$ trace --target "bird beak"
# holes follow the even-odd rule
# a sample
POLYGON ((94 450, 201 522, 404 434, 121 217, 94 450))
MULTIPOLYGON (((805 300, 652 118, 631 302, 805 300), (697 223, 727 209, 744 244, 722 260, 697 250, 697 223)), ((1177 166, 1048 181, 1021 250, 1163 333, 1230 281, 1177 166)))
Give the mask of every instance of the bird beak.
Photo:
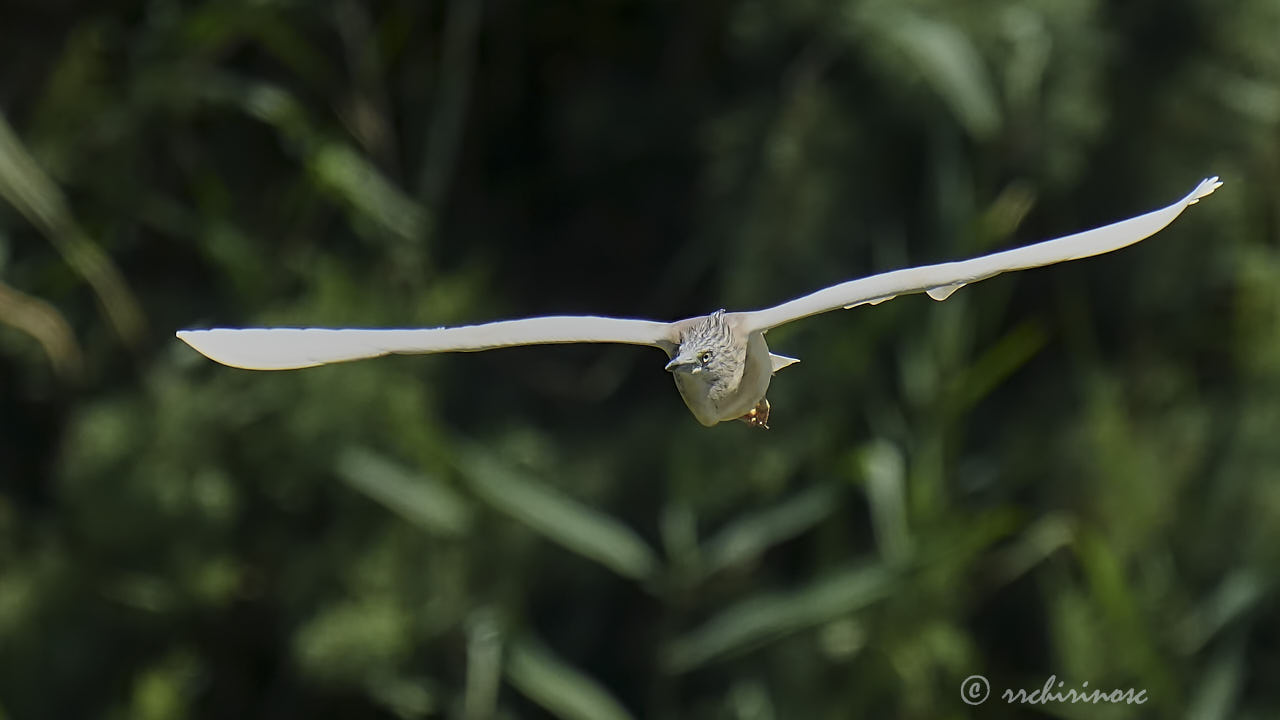
POLYGON ((695 372, 700 369, 695 363, 686 358, 676 357, 671 360, 664 368, 669 372, 684 371, 691 372, 695 372))

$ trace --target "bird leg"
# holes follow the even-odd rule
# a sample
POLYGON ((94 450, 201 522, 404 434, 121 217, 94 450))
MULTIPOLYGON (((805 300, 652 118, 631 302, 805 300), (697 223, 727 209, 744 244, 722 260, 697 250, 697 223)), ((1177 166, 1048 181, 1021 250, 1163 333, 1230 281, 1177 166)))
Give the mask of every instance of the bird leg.
POLYGON ((762 398, 749 412, 738 419, 753 427, 758 427, 764 429, 770 429, 767 424, 770 412, 770 404, 766 398, 762 398))

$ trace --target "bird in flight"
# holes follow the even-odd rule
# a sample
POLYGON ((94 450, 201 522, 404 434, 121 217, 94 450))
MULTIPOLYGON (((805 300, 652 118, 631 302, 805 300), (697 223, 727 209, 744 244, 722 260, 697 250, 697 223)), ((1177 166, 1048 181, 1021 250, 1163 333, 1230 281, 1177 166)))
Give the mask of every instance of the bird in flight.
POLYGON ((835 285, 769 308, 746 312, 717 312, 674 322, 589 316, 545 316, 465 326, 415 329, 229 328, 177 331, 177 337, 207 357, 228 366, 256 370, 295 369, 386 355, 478 351, 521 345, 577 343, 616 343, 654 346, 665 352, 669 360, 666 366, 692 415, 705 427, 736 418, 756 427, 768 428, 769 404, 765 397, 772 375, 799 360, 769 352, 764 335, 772 328, 819 313, 881 303, 899 295, 923 292, 941 302, 961 287, 1006 272, 1028 269, 1107 253, 1135 243, 1165 228, 1185 209, 1222 185, 1216 176, 1203 180, 1187 196, 1167 207, 1098 228, 976 258, 892 271, 835 285))

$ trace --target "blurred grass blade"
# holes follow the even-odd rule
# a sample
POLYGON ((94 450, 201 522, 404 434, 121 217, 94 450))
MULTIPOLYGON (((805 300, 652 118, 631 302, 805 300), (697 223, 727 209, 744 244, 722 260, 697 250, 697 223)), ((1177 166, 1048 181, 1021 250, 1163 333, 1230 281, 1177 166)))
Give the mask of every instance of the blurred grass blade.
POLYGON ((1099 607, 1117 627, 1130 628, 1136 632, 1143 626, 1137 621, 1139 616, 1133 591, 1114 548, 1107 543, 1095 532, 1081 532, 1077 534, 1074 547, 1092 594, 1099 607))
POLYGON ((450 0, 448 6, 438 84, 431 123, 427 137, 427 153, 421 172, 421 196, 429 209, 438 210, 454 171, 474 72, 478 32, 483 16, 484 0, 450 0))
POLYGON ((865 607, 889 595, 897 576, 878 565, 869 565, 830 574, 798 590, 764 594, 741 602, 717 614, 701 626, 672 642, 663 661, 670 672, 686 672, 722 657, 745 651, 797 631, 816 626, 865 607))
POLYGON ((416 242, 421 241, 426 230, 427 216, 423 209, 401 191, 374 166, 372 162, 349 146, 333 141, 326 141, 317 146, 308 159, 308 167, 322 183, 364 216, 376 222, 383 228, 401 239, 416 242))
POLYGON ((326 89, 338 72, 324 48, 311 41, 304 31, 285 11, 284 6, 268 3, 235 4, 207 3, 192 8, 181 27, 175 29, 182 42, 194 51, 212 56, 232 52, 234 48, 252 43, 287 68, 310 89, 326 89))
POLYGON ((748 562, 758 557, 769 548, 796 536, 822 521, 836 508, 837 492, 832 485, 817 485, 769 509, 743 516, 728 525, 708 541, 704 547, 704 574, 710 575, 727 568, 748 562))
POLYGON ((1245 678, 1244 651, 1246 644, 1243 639, 1246 634, 1241 632, 1213 654, 1206 669, 1199 675, 1199 680, 1191 694, 1186 717, 1190 720, 1226 720, 1237 716, 1236 709, 1245 678))
POLYGON ((991 560, 993 585, 1002 585, 1012 582, 1060 549, 1069 546, 1075 538, 1075 524, 1070 516, 1063 514, 1050 514, 1040 519, 1025 531, 1021 533, 1013 544, 996 552, 991 560))
POLYGON ((1010 376, 1034 357, 1048 342, 1048 335, 1040 323, 1033 322, 1023 322, 1013 328, 988 348, 970 365, 962 372, 957 374, 948 387, 948 410, 951 417, 959 417, 969 410, 1010 376))
POLYGON ((1163 637, 1157 637, 1157 631, 1164 630, 1145 618, 1139 608, 1139 594, 1116 549, 1099 532, 1078 528, 1073 546, 1089 589, 1089 595, 1107 632, 1111 645, 1123 649, 1123 662, 1143 675, 1145 686, 1154 697, 1170 697, 1177 686, 1170 665, 1162 660, 1161 647, 1165 641, 1163 637))
POLYGON ((464 700, 464 719, 469 720, 488 720, 494 717, 502 668, 503 633, 495 613, 491 608, 483 607, 472 613, 467 622, 467 664, 464 700))
POLYGON ((400 189, 370 160, 347 144, 330 138, 316 130, 304 107, 285 89, 268 83, 243 81, 231 76, 213 76, 204 83, 202 93, 210 101, 238 106, 249 115, 275 128, 290 151, 298 156, 322 189, 347 205, 357 217, 365 219, 392 237, 414 244, 423 242, 428 226, 428 212, 400 189))
POLYGON ((528 641, 516 641, 508 650, 506 674, 512 685, 523 694, 555 716, 564 720, 631 720, 632 715, 596 681, 556 657, 547 649, 528 641))
POLYGON ((911 550, 911 540, 907 517, 906 465, 901 453, 892 443, 878 438, 864 446, 857 455, 858 468, 863 479, 871 512, 873 527, 880 552, 887 562, 894 566, 900 566, 907 560, 911 550))
POLYGON ((907 11, 886 11, 883 5, 871 4, 864 10, 858 11, 855 20, 891 50, 890 56, 905 59, 949 106, 959 122, 971 136, 979 140, 989 139, 998 132, 1002 124, 1001 114, 991 78, 976 48, 962 31, 946 23, 929 19, 907 11))
POLYGON ((439 699, 430 684, 419 678, 379 674, 365 681, 365 690, 373 700, 382 705, 397 717, 407 720, 412 719, 438 716, 441 712, 439 699))
POLYGON ((0 194, 37 228, 42 232, 69 265, 92 287, 116 332, 127 344, 134 345, 141 339, 144 323, 143 316, 136 300, 116 267, 102 249, 88 238, 75 222, 61 191, 29 154, 1 112, 0 114, 0 194))
POLYGON ((413 523, 434 534, 450 536, 464 534, 471 528, 472 511, 467 501, 447 485, 401 467, 363 448, 349 447, 339 455, 336 471, 348 485, 370 497, 413 523))
POLYGON ((1188 655, 1199 651, 1226 627, 1268 599, 1270 587, 1252 568, 1236 568, 1227 576, 1204 602, 1180 625, 1177 637, 1180 650, 1188 655))
POLYGON ((550 540, 572 551, 601 563, 621 575, 632 579, 643 580, 652 577, 659 565, 656 555, 645 542, 621 522, 564 495, 547 486, 525 479, 506 467, 484 456, 476 450, 462 452, 460 468, 478 496, 494 508, 518 520, 550 540))
POLYGON ((321 185, 361 215, 400 239, 416 243, 422 241, 427 223, 426 211, 387 179, 372 162, 347 145, 327 138, 314 130, 304 108, 285 89, 265 83, 240 84, 229 80, 222 90, 231 94, 249 114, 271 125, 289 141, 289 145, 302 159, 321 185))
POLYGON ((776 720, 778 715, 769 686, 759 679, 751 678, 736 681, 729 690, 726 699, 726 705, 731 713, 728 717, 738 720, 776 720))
POLYGON ((0 282, 0 324, 6 324, 31 336, 41 345, 56 373, 65 378, 73 378, 78 376, 83 367, 82 353, 70 327, 61 313, 51 305, 41 299, 30 296, 0 282))

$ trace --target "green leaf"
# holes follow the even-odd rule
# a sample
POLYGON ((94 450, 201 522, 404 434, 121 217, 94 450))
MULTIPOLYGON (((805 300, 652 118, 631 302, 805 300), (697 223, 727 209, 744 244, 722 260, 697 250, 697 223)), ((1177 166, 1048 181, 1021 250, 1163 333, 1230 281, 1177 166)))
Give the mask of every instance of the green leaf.
POLYGON ((439 711, 439 700, 430 683, 421 678, 388 675, 371 678, 364 685, 370 697, 399 717, 408 720, 436 715, 439 711))
POLYGON ((464 717, 468 720, 485 720, 494 717, 502 668, 503 633, 495 611, 488 607, 481 607, 472 613, 467 622, 467 663, 464 702, 464 717))
POLYGON ((838 495, 834 487, 829 485, 818 485, 764 511, 744 515, 725 527, 705 544, 703 570, 706 575, 753 560, 771 547, 798 535, 825 519, 836 508, 838 495))
POLYGON ((1207 667, 1201 673, 1189 700, 1186 717, 1192 720, 1224 720, 1235 716, 1245 678, 1244 653, 1246 644, 1244 640, 1245 633, 1239 633, 1224 644, 1210 659, 1207 667))
POLYGON ((835 572, 795 591, 766 593, 743 601, 717 614, 701 626, 672 642, 664 659, 667 669, 677 673, 686 672, 719 658, 748 650, 789 634, 824 623, 865 607, 888 595, 897 576, 877 564, 835 572))
POLYGON ((909 63, 951 109, 958 120, 973 137, 980 140, 991 138, 1001 127, 1002 119, 990 75, 977 50, 966 34, 952 25, 923 17, 908 11, 884 11, 883 6, 873 5, 874 10, 862 10, 855 15, 855 22, 870 32, 871 37, 884 43, 893 55, 909 63))
POLYGON ((43 233, 69 266, 79 274, 94 290, 108 318, 121 338, 127 343, 134 344, 140 340, 145 323, 140 306, 119 270, 102 248, 91 240, 76 222, 61 190, 28 152, 5 118, 0 113, 0 195, 10 203, 43 233))
POLYGON ((991 560, 994 579, 993 584, 1008 584, 1031 570, 1061 548, 1068 547, 1075 537, 1075 523, 1070 516, 1062 514, 1050 514, 1040 519, 1020 534, 1014 542, 995 553, 991 560))
POLYGON ((1252 568, 1236 568, 1229 573, 1209 596, 1178 628, 1178 642, 1182 651, 1188 654, 1199 651, 1225 628, 1267 599, 1271 588, 1252 568))
POLYGON ((629 720, 633 717, 604 687, 581 671, 569 665, 541 646, 528 641, 516 641, 508 650, 506 674, 512 685, 523 694, 555 716, 564 720, 629 720))
POLYGON ((308 166, 322 184, 348 203, 357 211, 400 239, 415 242, 420 241, 426 230, 428 219, 426 211, 397 187, 369 160, 348 145, 326 140, 318 145, 308 159, 308 166))
POLYGON ((659 566, 658 558, 651 548, 630 529, 617 520, 560 493, 548 486, 525 479, 509 468, 484 456, 477 449, 462 453, 460 469, 478 496, 492 507, 518 520, 548 539, 572 551, 601 563, 620 575, 637 580, 644 580, 652 577, 659 566))
POLYGON ((861 449, 856 458, 860 473, 863 477, 878 546, 885 559, 895 566, 905 562, 911 551, 911 540, 907 517, 906 465, 901 452, 888 440, 878 439, 869 443, 861 449))
POLYGON ((370 497, 410 521, 430 532, 440 535, 463 535, 470 529, 472 521, 472 509, 466 500, 445 484, 399 466, 366 449, 350 446, 339 455, 336 471, 348 485, 370 497))
POLYGON ((1016 371, 1027 363, 1047 344, 1048 335, 1041 324, 1033 322, 1024 322, 1017 325, 989 347, 967 368, 956 376, 948 388, 948 409, 953 417, 960 417, 985 397, 1016 371))
POLYGON ((275 128, 290 149, 300 158, 319 186, 349 207, 355 217, 373 223, 386 235, 413 245, 421 242, 427 231, 430 217, 426 209, 405 193, 370 160, 346 143, 329 137, 315 128, 303 106, 284 88, 268 83, 243 81, 233 76, 215 75, 205 83, 204 97, 215 102, 238 105, 249 115, 275 128))
POLYGON ((366 682, 383 676, 405 660, 421 639, 414 636, 414 616, 395 598, 379 595, 371 595, 366 597, 349 599, 326 605, 299 626, 293 637, 293 659, 304 674, 329 683, 366 682))

